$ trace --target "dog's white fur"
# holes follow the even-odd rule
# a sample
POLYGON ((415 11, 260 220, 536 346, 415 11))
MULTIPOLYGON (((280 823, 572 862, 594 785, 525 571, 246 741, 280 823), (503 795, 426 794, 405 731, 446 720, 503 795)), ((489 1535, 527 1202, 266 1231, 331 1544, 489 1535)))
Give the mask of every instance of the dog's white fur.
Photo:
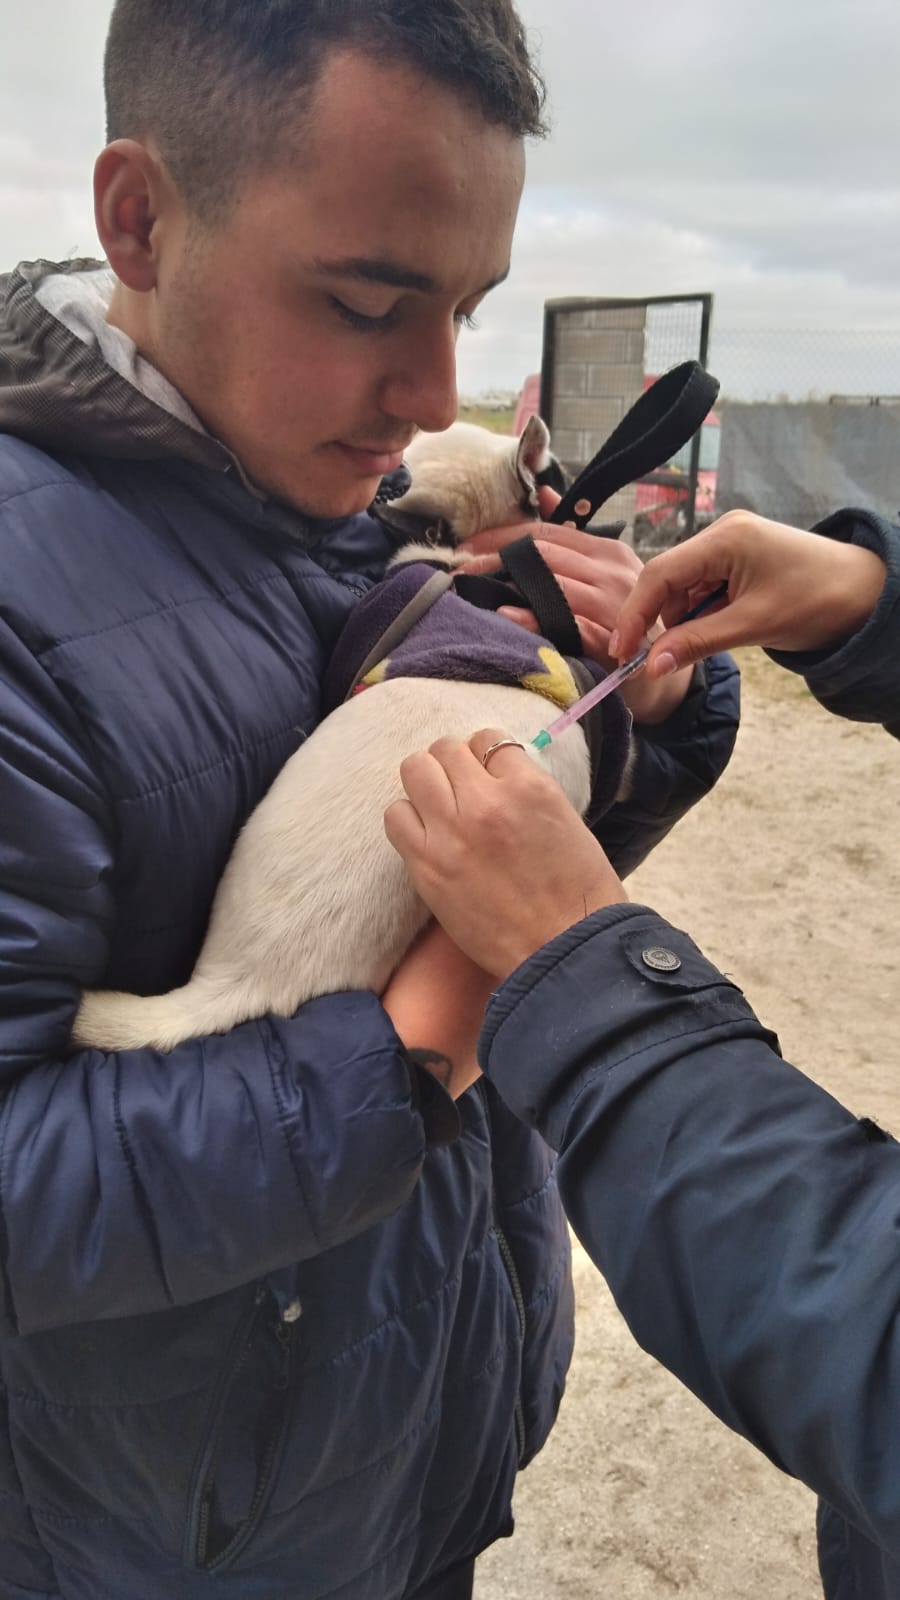
POLYGON ((394 504, 396 509, 427 522, 430 518, 448 525, 454 542, 460 544, 485 528, 506 526, 538 512, 534 477, 550 464, 549 433, 541 418, 532 416, 513 448, 509 438, 478 426, 459 422, 442 434, 419 433, 406 451, 405 459, 414 477, 410 491, 394 504))
MULTIPOLYGON (((205 941, 189 983, 165 995, 146 997, 99 991, 85 993, 73 1027, 73 1043, 112 1051, 148 1047, 168 1052, 185 1039, 227 1031, 241 1022, 269 1014, 289 1016, 315 995, 353 989, 381 991, 430 914, 413 891, 403 863, 384 836, 383 810, 402 794, 399 763, 443 735, 465 740, 480 727, 496 726, 527 745, 548 720, 548 701, 524 688, 399 677, 368 688, 333 711, 291 758, 243 828, 216 893, 205 941)), ((457 424, 445 435, 428 437, 408 454, 416 473, 427 449, 430 510, 454 527, 480 527, 521 518, 521 443, 457 424), (446 489, 438 505, 434 486, 440 478, 440 440, 445 440, 446 489)), ((586 738, 576 724, 539 757, 582 814, 591 794, 586 738)))

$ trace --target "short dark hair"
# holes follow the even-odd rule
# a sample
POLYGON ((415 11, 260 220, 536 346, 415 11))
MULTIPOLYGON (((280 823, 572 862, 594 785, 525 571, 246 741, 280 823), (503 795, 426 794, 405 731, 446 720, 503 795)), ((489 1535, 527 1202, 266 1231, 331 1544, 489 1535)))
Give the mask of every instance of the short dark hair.
POLYGON ((115 0, 104 57, 108 140, 154 137, 186 203, 200 217, 211 217, 226 207, 245 171, 270 159, 288 130, 295 131, 319 78, 330 50, 355 49, 385 64, 410 65, 466 97, 488 122, 505 127, 518 137, 540 137, 544 132, 545 87, 532 57, 513 0, 115 0))

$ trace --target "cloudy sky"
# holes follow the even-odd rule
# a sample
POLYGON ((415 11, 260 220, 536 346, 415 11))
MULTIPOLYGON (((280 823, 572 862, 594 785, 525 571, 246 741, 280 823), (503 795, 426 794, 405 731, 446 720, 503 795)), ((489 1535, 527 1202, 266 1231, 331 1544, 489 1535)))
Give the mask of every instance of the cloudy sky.
MULTIPOLYGON (((900 5, 897 0, 634 0, 614 7, 605 0, 519 0, 550 87, 555 132, 547 143, 532 150, 512 277, 482 308, 479 330, 464 335, 460 361, 463 392, 514 386, 539 365, 543 301, 561 295, 645 295, 712 290, 715 296, 712 364, 733 391, 752 390, 751 369, 763 364, 771 393, 791 386, 900 394, 900 5)), ((0 0, 0 261, 97 252, 90 205, 90 172, 103 136, 99 66, 111 0, 0 0)))

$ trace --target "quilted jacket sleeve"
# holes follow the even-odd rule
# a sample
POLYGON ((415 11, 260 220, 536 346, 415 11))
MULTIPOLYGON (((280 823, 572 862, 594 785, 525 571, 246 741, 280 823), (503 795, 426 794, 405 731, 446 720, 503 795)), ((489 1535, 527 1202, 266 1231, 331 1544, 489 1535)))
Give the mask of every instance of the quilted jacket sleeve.
POLYGON ((900 1558, 900 1474, 895 1443, 900 1380, 900 1145, 851 1113, 779 1056, 777 1044, 738 991, 683 934, 640 905, 599 912, 543 949, 502 986, 489 1009, 478 1055, 507 1104, 558 1149, 560 1194, 577 1233, 603 1275, 638 1342, 693 1390, 720 1418, 822 1496, 881 1548, 900 1558), (657 967, 643 958, 656 950, 657 967))
POLYGON ((871 512, 844 509, 823 521, 814 531, 827 537, 867 548, 884 560, 887 571, 880 601, 865 626, 836 650, 809 654, 769 652, 777 663, 805 677, 811 692, 826 709, 852 720, 880 723, 897 739, 900 735, 900 529, 871 512))
POLYGON ((426 1143, 402 1047, 377 999, 365 993, 326 997, 304 1006, 293 1019, 267 1018, 224 1035, 186 1043, 171 1054, 66 1052, 80 990, 104 969, 111 920, 112 833, 103 795, 81 753, 70 711, 36 660, 7 629, 0 632, 0 1257, 6 1318, 22 1334, 57 1325, 152 1311, 201 1299, 338 1244, 396 1210, 416 1182, 426 1143))
POLYGON ((635 759, 629 796, 606 812, 593 829, 621 878, 633 872, 687 811, 709 792, 725 769, 733 751, 740 715, 740 684, 737 666, 729 655, 719 653, 697 668, 687 697, 678 711, 663 724, 635 728, 635 759))

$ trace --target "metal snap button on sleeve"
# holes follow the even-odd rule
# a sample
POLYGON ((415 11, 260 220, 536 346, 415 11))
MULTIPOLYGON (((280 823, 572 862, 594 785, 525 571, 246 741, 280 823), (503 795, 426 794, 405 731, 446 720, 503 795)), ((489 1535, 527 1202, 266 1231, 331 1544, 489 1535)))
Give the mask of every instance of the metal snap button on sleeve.
POLYGON ((653 970, 663 972, 674 972, 680 969, 682 965, 681 959, 672 951, 662 947, 651 947, 642 951, 641 958, 645 965, 653 970))

